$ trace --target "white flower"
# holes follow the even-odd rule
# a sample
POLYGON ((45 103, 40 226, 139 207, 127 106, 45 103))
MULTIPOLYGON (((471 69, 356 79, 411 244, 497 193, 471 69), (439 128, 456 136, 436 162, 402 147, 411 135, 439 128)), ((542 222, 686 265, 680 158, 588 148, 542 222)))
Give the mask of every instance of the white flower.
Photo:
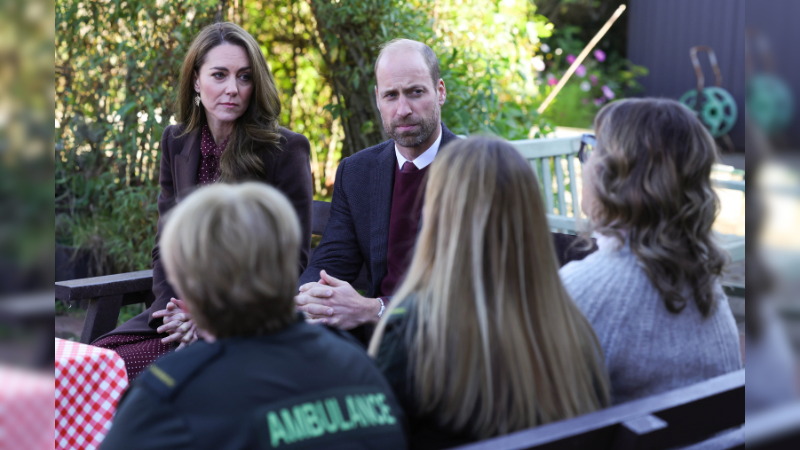
POLYGON ((537 56, 532 58, 531 62, 533 67, 536 71, 540 72, 544 71, 546 67, 544 60, 539 56, 537 56))
POLYGON ((546 44, 544 43, 540 46, 540 50, 544 53, 548 53, 550 51, 550 47, 546 44))
POLYGON ((580 89, 585 92, 588 92, 591 88, 591 84, 587 81, 583 81, 580 85, 580 89))

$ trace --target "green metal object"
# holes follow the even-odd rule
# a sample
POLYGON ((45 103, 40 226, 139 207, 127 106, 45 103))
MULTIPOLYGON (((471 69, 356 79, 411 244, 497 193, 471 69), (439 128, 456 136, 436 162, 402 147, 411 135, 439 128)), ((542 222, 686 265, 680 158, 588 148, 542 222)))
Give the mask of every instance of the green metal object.
POLYGON ((792 92, 786 83, 774 74, 764 73, 751 76, 746 87, 746 99, 748 112, 750 116, 760 127, 766 135, 773 135, 786 129, 790 124, 794 111, 794 106, 792 92))
POLYGON ((698 114, 701 120, 715 138, 721 137, 727 134, 732 129, 736 122, 738 116, 738 112, 735 100, 730 93, 723 89, 718 87, 708 87, 703 90, 703 99, 702 104, 698 110, 697 103, 698 91, 694 89, 689 91, 682 96, 679 101, 687 106, 698 114))
POLYGON ((723 137, 734 127, 738 117, 738 110, 734 99, 731 94, 722 88, 722 77, 714 51, 709 46, 695 46, 690 49, 690 55, 698 80, 697 88, 687 92, 678 100, 694 111, 715 138, 723 137), (697 55, 698 51, 705 51, 716 78, 716 87, 704 87, 704 75, 697 55))

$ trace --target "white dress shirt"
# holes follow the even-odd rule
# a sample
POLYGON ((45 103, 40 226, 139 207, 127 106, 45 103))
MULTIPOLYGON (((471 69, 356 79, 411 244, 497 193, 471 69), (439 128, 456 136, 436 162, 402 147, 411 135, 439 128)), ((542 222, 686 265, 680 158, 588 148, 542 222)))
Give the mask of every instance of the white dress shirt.
MULTIPOLYGON (((443 132, 440 127, 438 137, 428 150, 412 161, 413 164, 419 169, 423 169, 432 163, 439 149, 443 132)), ((408 161, 399 151, 395 142, 395 151, 400 169, 402 170, 404 163, 408 161)))

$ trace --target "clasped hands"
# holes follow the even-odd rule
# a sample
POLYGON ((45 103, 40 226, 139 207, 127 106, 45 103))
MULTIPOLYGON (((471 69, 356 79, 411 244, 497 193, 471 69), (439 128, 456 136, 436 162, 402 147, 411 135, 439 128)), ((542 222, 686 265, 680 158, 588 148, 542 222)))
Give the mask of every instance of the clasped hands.
POLYGON ((320 281, 308 283, 301 286, 295 300, 298 310, 304 312, 309 323, 321 323, 347 330, 366 323, 377 323, 381 305, 380 300, 373 298, 366 298, 362 296, 348 283, 330 276, 323 269, 320 273, 320 281))
POLYGON ((160 310, 153 313, 153 317, 158 318, 163 318, 164 325, 157 328, 158 333, 167 333, 170 335, 160 340, 164 344, 180 341, 177 351, 193 343, 200 337, 209 342, 213 342, 213 336, 198 329, 187 309, 185 302, 179 299, 172 298, 164 310, 160 310))

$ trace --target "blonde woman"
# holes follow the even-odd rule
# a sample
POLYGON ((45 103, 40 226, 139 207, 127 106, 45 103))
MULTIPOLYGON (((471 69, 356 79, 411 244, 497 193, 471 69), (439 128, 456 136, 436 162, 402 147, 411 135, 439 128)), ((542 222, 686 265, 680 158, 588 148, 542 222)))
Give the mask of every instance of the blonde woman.
POLYGON ((613 401, 619 403, 655 394, 736 370, 741 367, 737 326, 718 280, 727 258, 712 240, 712 226, 718 211, 718 200, 711 186, 710 172, 717 155, 714 140, 694 114, 678 102, 664 99, 632 99, 615 102, 604 107, 595 118, 596 146, 584 159, 583 205, 598 236, 599 251, 580 261, 567 264, 560 271, 565 287, 592 324, 602 345, 610 378, 613 401))
POLYGON ((432 165, 424 201, 423 224, 408 273, 377 329, 369 348, 408 415, 410 448, 443 448, 487 438, 594 411, 608 403, 608 392, 601 351, 593 330, 563 288, 540 192, 533 171, 514 148, 498 139, 477 137, 454 142, 442 149, 432 165))

